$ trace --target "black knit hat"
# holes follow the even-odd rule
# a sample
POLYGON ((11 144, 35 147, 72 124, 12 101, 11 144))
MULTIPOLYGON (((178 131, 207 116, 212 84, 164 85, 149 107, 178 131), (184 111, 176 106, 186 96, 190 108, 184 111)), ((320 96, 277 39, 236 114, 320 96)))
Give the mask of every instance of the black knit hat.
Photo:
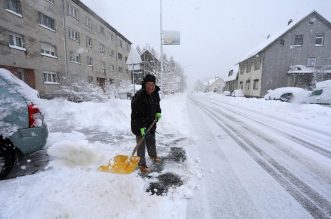
POLYGON ((144 77, 143 82, 144 85, 146 82, 151 82, 156 83, 156 77, 154 75, 148 74, 144 77))

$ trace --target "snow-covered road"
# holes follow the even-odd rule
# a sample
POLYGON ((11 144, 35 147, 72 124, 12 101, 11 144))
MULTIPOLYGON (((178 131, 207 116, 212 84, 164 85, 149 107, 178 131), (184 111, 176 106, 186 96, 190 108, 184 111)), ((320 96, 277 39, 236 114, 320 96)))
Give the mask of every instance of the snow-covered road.
POLYGON ((319 106, 298 105, 276 102, 268 102, 261 100, 249 100, 242 98, 233 98, 210 94, 194 94, 189 97, 188 104, 189 113, 191 120, 191 133, 195 140, 194 149, 190 153, 197 153, 193 156, 199 157, 200 163, 203 170, 203 176, 200 188, 188 205, 187 218, 313 218, 331 218, 331 131, 328 127, 331 119, 330 114, 330 109, 319 106))

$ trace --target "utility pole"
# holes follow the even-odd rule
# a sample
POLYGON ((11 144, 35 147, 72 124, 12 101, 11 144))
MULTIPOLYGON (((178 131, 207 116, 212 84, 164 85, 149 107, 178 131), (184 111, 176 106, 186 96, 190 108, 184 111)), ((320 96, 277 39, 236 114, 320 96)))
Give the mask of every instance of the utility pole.
POLYGON ((160 57, 161 61, 160 74, 160 81, 161 85, 160 83, 161 91, 161 97, 163 97, 163 41, 162 43, 163 39, 163 35, 162 20, 162 0, 160 0, 160 47, 161 59, 160 57))

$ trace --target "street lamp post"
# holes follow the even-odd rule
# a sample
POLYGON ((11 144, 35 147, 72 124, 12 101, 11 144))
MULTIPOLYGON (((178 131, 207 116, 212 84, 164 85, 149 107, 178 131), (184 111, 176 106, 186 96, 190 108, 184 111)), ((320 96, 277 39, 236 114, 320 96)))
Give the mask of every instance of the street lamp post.
POLYGON ((163 35, 162 20, 163 17, 162 12, 162 0, 160 0, 160 51, 161 55, 160 60, 161 58, 160 77, 160 81, 161 85, 160 83, 161 91, 161 97, 163 97, 163 41, 162 43, 163 39, 163 35))
POLYGON ((193 66, 191 65, 187 65, 183 67, 182 78, 182 93, 184 93, 184 71, 185 73, 184 69, 191 67, 193 66))

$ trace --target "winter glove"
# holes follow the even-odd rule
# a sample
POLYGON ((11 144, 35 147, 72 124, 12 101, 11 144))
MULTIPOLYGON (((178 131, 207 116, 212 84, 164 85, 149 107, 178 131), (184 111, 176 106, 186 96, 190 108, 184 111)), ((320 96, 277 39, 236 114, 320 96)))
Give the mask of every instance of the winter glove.
POLYGON ((161 117, 161 113, 156 113, 155 118, 158 122, 159 121, 161 117))
POLYGON ((146 134, 146 128, 141 128, 140 130, 141 136, 145 136, 146 134))

